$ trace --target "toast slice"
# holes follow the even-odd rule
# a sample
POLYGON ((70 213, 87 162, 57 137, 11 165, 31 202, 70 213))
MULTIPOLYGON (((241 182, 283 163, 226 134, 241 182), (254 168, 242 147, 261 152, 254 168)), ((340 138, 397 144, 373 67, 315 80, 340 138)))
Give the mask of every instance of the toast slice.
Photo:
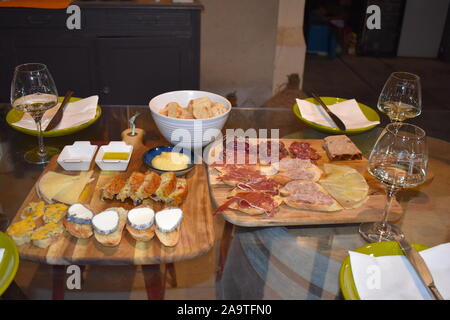
POLYGON ((116 198, 121 201, 123 202, 134 193, 135 193, 144 181, 145 180, 145 176, 143 173, 135 171, 130 176, 127 180, 125 185, 124 186, 117 195, 116 198))
POLYGON ((58 239, 63 232, 64 228, 62 224, 50 222, 35 230, 31 236, 31 240, 36 247, 42 248, 46 248, 58 240, 58 239))
POLYGON ((16 244, 18 246, 22 245, 26 243, 30 242, 31 239, 30 239, 33 232, 36 227, 36 224, 32 217, 28 217, 26 218, 21 220, 9 226, 7 230, 7 234, 11 237, 16 244))
POLYGON ((51 223, 49 222, 59 223, 66 215, 68 208, 68 206, 64 204, 60 203, 56 203, 54 204, 46 205, 44 209, 44 212, 43 219, 45 223, 51 223))
POLYGON ((177 182, 176 175, 174 172, 166 172, 162 174, 161 173, 160 179, 161 177, 161 181, 159 186, 152 197, 153 199, 163 201, 165 202, 170 194, 175 190, 177 182))
POLYGON ((163 232, 161 231, 157 228, 155 228, 155 233, 159 240, 164 246, 169 247, 173 247, 178 243, 180 236, 180 226, 173 231, 169 232, 163 232))
POLYGON ((127 223, 126 228, 127 230, 133 238, 137 241, 149 241, 153 239, 155 235, 155 226, 153 225, 149 228, 143 230, 139 230, 132 227, 128 224, 127 223))
POLYGON ((93 234, 93 229, 92 224, 81 224, 72 222, 66 219, 63 219, 63 224, 67 231, 73 236, 80 239, 85 239, 90 238, 93 234))
POLYGON ((110 200, 114 199, 115 196, 120 193, 120 192, 125 185, 126 184, 126 180, 119 175, 116 175, 111 181, 102 187, 103 190, 102 195, 102 199, 106 199, 110 200))
POLYGON ((143 200, 151 196, 155 193, 159 186, 161 182, 161 178, 160 177, 157 173, 152 171, 149 171, 145 173, 145 175, 144 182, 140 185, 136 192, 132 193, 131 197, 135 204, 141 203, 142 201, 143 200))
POLYGON ((38 225, 44 223, 44 214, 46 205, 44 201, 40 201, 38 202, 30 202, 26 207, 20 217, 23 219, 28 218, 26 217, 31 217, 38 225))
POLYGON ((290 182, 295 180, 318 181, 322 175, 323 171, 309 160, 300 159, 296 158, 282 158, 278 164, 279 172, 275 175, 271 177, 280 184, 284 185, 290 182))
POLYGON ((127 221, 126 228, 132 237, 137 241, 150 241, 154 237, 155 233, 155 214, 153 209, 150 206, 142 205, 130 210, 127 215, 127 221))
POLYGON ((97 241, 101 244, 105 246, 118 246, 122 238, 122 232, 126 224, 127 215, 127 211, 123 208, 117 207, 112 207, 114 208, 109 208, 108 211, 113 210, 118 212, 119 216, 119 221, 117 229, 113 232, 109 234, 101 234, 97 232, 94 229, 94 235, 97 241))
POLYGON ((284 203, 289 206, 294 208, 307 210, 320 211, 339 211, 344 208, 333 198, 326 191, 321 185, 315 182, 307 181, 293 181, 290 182, 280 189, 280 193, 285 196, 283 199, 284 203))
POLYGON ((171 193, 165 198, 164 202, 168 204, 177 206, 183 202, 186 197, 188 193, 188 191, 187 180, 183 178, 178 178, 177 177, 176 182, 175 190, 171 193))

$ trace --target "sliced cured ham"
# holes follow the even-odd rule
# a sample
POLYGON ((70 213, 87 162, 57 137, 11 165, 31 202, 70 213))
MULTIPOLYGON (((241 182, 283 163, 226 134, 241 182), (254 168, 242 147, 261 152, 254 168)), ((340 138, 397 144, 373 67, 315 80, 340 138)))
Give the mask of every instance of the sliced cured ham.
POLYGON ((270 179, 264 178, 263 179, 247 182, 240 182, 236 184, 236 188, 232 190, 232 194, 235 194, 239 192, 259 192, 266 193, 272 195, 276 195, 279 193, 278 184, 274 181, 270 179))
POLYGON ((219 170, 221 173, 218 179, 225 183, 229 185, 234 186, 238 183, 245 183, 263 179, 265 178, 259 171, 257 166, 252 167, 248 166, 226 165, 228 166, 223 167, 219 170))
POLYGON ((240 211, 251 215, 255 215, 266 214, 272 216, 277 208, 281 205, 282 201, 281 197, 274 197, 268 194, 259 192, 239 192, 230 199, 228 200, 217 209, 214 214, 220 213, 227 209, 232 209, 240 211))

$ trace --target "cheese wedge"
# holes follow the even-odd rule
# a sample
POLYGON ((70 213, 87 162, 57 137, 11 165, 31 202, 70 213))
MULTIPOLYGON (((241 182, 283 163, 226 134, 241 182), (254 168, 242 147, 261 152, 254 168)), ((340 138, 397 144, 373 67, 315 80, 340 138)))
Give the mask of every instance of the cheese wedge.
POLYGON ((48 203, 52 203, 53 198, 59 193, 64 190, 71 186, 75 181, 79 180, 80 176, 75 176, 67 175, 50 171, 42 176, 36 186, 37 192, 43 200, 44 200, 48 203))
POLYGON ((80 173, 78 181, 77 179, 71 184, 60 190, 60 192, 53 196, 53 200, 67 204, 71 205, 77 203, 80 196, 85 187, 90 181, 93 171, 85 172, 80 173))
POLYGON ((367 201, 368 197, 369 186, 363 176, 355 169, 346 165, 324 164, 324 169, 326 176, 319 181, 320 185, 335 199, 345 208, 355 208, 360 206, 367 201))

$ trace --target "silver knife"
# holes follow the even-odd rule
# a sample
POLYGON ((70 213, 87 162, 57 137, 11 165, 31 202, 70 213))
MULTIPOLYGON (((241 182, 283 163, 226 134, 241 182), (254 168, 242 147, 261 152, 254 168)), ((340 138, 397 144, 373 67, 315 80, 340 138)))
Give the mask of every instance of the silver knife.
POLYGON ((346 130, 346 126, 345 125, 340 118, 336 116, 318 96, 311 92, 311 94, 315 100, 319 103, 331 118, 335 124, 336 124, 339 129, 344 131, 346 130))
POLYGON ((437 300, 445 300, 439 292, 435 285, 431 274, 424 260, 415 248, 410 245, 403 235, 396 238, 398 243, 408 259, 423 282, 437 300))

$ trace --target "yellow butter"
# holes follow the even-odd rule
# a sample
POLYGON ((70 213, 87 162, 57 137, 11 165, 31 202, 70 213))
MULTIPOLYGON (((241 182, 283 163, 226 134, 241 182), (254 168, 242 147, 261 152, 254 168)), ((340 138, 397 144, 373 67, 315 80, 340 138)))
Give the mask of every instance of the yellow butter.
POLYGON ((181 153, 175 152, 162 152, 161 154, 153 158, 152 165, 155 169, 167 171, 175 171, 182 170, 187 168, 190 162, 190 158, 186 155, 181 153))

